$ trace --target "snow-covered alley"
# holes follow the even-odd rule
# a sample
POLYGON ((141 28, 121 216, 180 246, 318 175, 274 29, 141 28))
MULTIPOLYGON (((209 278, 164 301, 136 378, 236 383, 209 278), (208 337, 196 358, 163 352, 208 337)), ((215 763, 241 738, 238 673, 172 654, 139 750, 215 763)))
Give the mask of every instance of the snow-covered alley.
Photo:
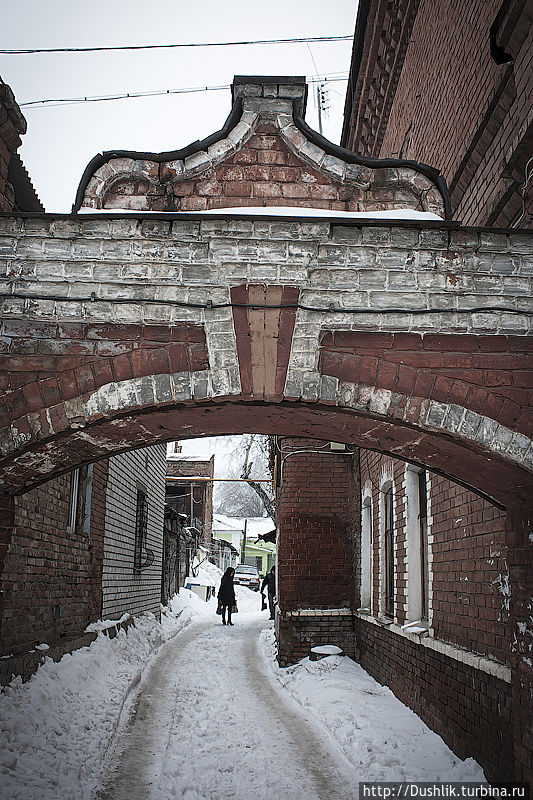
POLYGON ((284 798, 347 798, 356 792, 356 774, 354 768, 332 747, 329 739, 281 692, 274 687, 258 648, 260 631, 266 624, 265 615, 251 613, 237 619, 233 628, 210 622, 197 624, 165 646, 155 664, 140 698, 136 716, 123 737, 126 750, 108 790, 97 795, 106 800, 132 800, 136 798, 220 798, 227 797, 284 798))
POLYGON ((237 586, 239 610, 233 627, 221 626, 214 599, 206 603, 183 588, 163 614, 161 623, 148 613, 137 620, 135 627, 111 640, 101 634, 93 644, 55 663, 48 659, 28 684, 16 679, 0 696, 0 795, 6 800, 137 800, 164 800, 178 798, 197 800, 296 798, 358 797, 358 781, 447 780, 484 781, 482 770, 472 759, 462 763, 422 721, 348 657, 331 656, 315 663, 306 659, 287 669, 277 667, 273 631, 266 612, 260 612, 260 595, 237 586))

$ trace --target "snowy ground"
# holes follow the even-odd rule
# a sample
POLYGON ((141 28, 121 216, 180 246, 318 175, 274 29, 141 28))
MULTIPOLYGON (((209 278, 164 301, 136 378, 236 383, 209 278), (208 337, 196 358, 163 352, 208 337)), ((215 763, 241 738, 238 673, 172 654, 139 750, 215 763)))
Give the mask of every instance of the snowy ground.
MULTIPOLYGON (((55 663, 48 659, 28 684, 16 679, 0 695, 0 796, 5 800, 88 800, 92 797, 164 800, 182 797, 192 800, 235 798, 316 798, 355 795, 358 780, 483 780, 483 772, 473 760, 462 762, 414 714, 349 658, 332 656, 315 663, 305 660, 285 670, 276 666, 272 625, 260 609, 260 595, 236 586, 239 610, 233 628, 223 627, 215 613, 215 600, 205 603, 190 591, 182 590, 162 616, 161 624, 148 614, 136 619, 136 627, 112 640, 102 635, 91 645, 55 663), (130 774, 136 771, 134 792, 125 785, 120 769, 130 774), (135 746, 135 722, 142 726, 143 753, 135 746), (110 789, 96 790, 111 775, 110 789)), ((216 567, 203 576, 217 580, 216 567)))

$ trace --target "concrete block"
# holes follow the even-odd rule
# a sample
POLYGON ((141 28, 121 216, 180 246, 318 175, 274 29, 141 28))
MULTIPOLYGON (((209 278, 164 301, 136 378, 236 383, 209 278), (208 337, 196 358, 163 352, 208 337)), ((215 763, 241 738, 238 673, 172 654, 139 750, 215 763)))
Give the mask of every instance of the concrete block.
POLYGON ((511 251, 515 254, 518 253, 528 255, 533 255, 533 235, 529 232, 523 231, 525 232, 514 232, 509 234, 509 243, 511 251))
POLYGON ((207 375, 203 373, 197 373, 183 372, 181 373, 173 373, 171 377, 172 379, 171 384, 173 387, 173 393, 174 399, 178 402, 183 402, 192 398, 193 394, 193 386, 195 390, 194 395, 195 399, 204 399, 207 395, 207 375), (200 387, 204 384, 205 391, 203 393, 200 387))
POLYGON ((346 172, 346 166, 345 162, 334 156, 330 155, 326 155, 322 161, 321 168, 327 173, 342 181, 344 180, 346 172))
POLYGON ((427 410, 425 422, 429 427, 438 428, 445 427, 445 420, 448 409, 448 405, 431 400, 427 410))
POLYGON ((169 375, 163 374, 160 374, 153 376, 154 394, 156 402, 163 403, 172 401, 173 397, 173 386, 169 375))
POLYGON ((188 177, 199 174, 204 171, 208 170, 211 166, 211 160, 205 151, 200 151, 185 158, 184 163, 186 175, 188 177))
POLYGON ((339 382, 338 379, 330 376, 321 376, 319 394, 321 400, 327 402, 336 402, 339 382))
POLYGON ((434 250, 447 250, 448 246, 448 231, 432 229, 426 230, 421 229, 419 237, 419 245, 421 249, 434 250))
POLYGON ((305 139, 303 144, 298 147, 299 154, 310 161, 315 165, 320 167, 326 156, 325 151, 321 148, 305 139))
POLYGON ((364 226, 362 229, 362 243, 364 244, 381 246, 390 244, 390 238, 391 234, 389 228, 364 226))
POLYGON ((303 374, 302 389, 301 395, 304 400, 315 401, 319 399, 320 385, 320 374, 313 372, 308 372, 303 374))

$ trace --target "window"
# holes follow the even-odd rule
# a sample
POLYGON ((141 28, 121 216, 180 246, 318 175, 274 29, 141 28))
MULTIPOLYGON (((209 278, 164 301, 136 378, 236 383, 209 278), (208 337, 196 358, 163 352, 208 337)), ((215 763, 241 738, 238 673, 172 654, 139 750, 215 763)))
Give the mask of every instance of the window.
POLYGON ((363 499, 362 516, 361 551, 360 555, 361 561, 361 594, 360 599, 361 607, 366 609, 371 609, 371 577, 372 555, 372 515, 371 498, 367 496, 363 499))
POLYGON ((144 565, 142 559, 142 553, 146 548, 147 530, 148 508, 147 497, 144 491, 137 489, 136 520, 135 537, 134 570, 141 570, 144 565))
POLYGON ((418 474, 419 520, 419 536, 420 556, 421 618, 427 621, 429 613, 429 605, 428 601, 429 593, 429 574, 427 508, 427 474, 425 470, 421 470, 418 474))
POLYGON ((428 621, 429 609, 429 562, 427 484, 427 472, 412 466, 407 466, 405 475, 406 483, 407 515, 406 522, 407 544, 407 596, 408 602, 407 615, 408 621, 428 621))
POLYGON ((393 513, 393 490, 391 485, 385 492, 384 499, 384 566, 385 574, 384 611, 387 616, 394 617, 394 536, 393 513))
POLYGON ((70 489, 67 522, 67 526, 69 530, 74 531, 76 527, 78 507, 79 473, 79 469, 75 469, 70 474, 70 489))

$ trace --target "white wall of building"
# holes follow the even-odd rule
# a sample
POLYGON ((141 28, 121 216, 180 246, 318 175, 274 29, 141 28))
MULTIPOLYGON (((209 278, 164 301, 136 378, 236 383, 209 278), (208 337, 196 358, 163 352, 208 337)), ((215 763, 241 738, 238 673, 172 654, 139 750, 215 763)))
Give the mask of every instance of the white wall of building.
POLYGON ((164 516, 166 456, 166 445, 162 444, 115 456, 109 460, 109 471, 106 495, 103 579, 103 619, 117 619, 126 611, 134 615, 149 610, 159 617, 161 592, 162 552, 164 516), (153 552, 154 557, 152 565, 138 571, 134 569, 136 515, 138 489, 145 493, 148 506, 146 547, 153 552))

